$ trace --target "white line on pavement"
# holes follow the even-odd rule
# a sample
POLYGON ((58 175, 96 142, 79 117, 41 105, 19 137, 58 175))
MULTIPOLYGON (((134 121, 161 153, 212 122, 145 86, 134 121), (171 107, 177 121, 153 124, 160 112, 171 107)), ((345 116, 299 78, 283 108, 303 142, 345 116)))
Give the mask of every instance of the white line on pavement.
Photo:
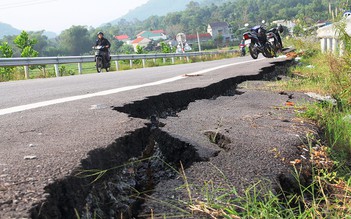
POLYGON ((103 96, 119 93, 121 92, 133 90, 145 87, 154 86, 163 84, 176 81, 182 79, 186 78, 186 76, 196 75, 203 74, 216 70, 232 66, 258 61, 263 59, 258 59, 256 60, 252 60, 241 62, 224 65, 219 66, 212 68, 202 70, 184 75, 174 77, 154 82, 138 85, 128 86, 120 88, 112 89, 98 92, 89 94, 73 96, 46 101, 40 102, 24 105, 12 107, 10 108, 0 109, 0 116, 13 113, 47 106, 73 101, 94 97, 103 96))

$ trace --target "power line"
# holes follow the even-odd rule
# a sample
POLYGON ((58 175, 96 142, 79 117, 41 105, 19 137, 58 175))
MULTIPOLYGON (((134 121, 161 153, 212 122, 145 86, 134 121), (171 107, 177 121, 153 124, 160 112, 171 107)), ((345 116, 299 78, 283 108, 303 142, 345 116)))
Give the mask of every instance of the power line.
POLYGON ((29 1, 25 1, 14 3, 0 4, 0 10, 3 9, 16 8, 29 6, 34 5, 49 3, 52 2, 57 1, 59 0, 31 0, 29 1))

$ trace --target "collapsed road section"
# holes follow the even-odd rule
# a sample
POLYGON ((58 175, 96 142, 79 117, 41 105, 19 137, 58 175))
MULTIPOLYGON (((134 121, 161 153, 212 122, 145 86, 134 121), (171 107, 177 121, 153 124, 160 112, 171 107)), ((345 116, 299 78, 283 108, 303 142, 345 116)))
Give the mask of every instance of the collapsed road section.
MULTIPOLYGON (((117 139, 114 143, 103 149, 98 149, 91 151, 86 159, 82 160, 81 167, 77 169, 69 176, 53 183, 46 187, 46 193, 49 194, 45 201, 37 204, 31 211, 31 218, 147 218, 150 213, 155 211, 159 213, 172 212, 170 208, 160 207, 160 203, 170 197, 174 198, 174 194, 170 195, 181 182, 171 183, 178 179, 181 174, 179 170, 184 168, 189 176, 197 177, 194 172, 206 174, 209 178, 211 170, 201 169, 208 163, 215 163, 217 158, 230 164, 231 160, 225 159, 220 155, 234 157, 241 155, 245 159, 244 152, 249 149, 241 150, 244 146, 245 136, 250 136, 248 130, 242 130, 234 133, 237 138, 233 137, 233 127, 224 127, 228 122, 213 120, 218 125, 201 133, 201 140, 189 137, 191 130, 187 129, 180 131, 171 130, 175 127, 177 117, 181 112, 191 111, 189 104, 196 105, 196 101, 205 100, 219 101, 223 98, 230 98, 231 103, 236 101, 235 96, 244 96, 245 92, 236 90, 238 84, 250 80, 268 80, 284 73, 291 62, 281 62, 264 69, 257 76, 240 76, 224 80, 203 88, 197 88, 154 96, 119 107, 114 107, 114 110, 125 113, 133 117, 149 119, 150 123, 126 136, 117 139), (200 143, 204 138, 210 146, 206 147, 200 143), (241 149, 238 149, 236 142, 240 142, 241 149), (149 201, 157 199, 157 203, 149 201), (167 191, 162 190, 166 187, 167 191)), ((265 117, 271 120, 269 116, 273 115, 276 122, 270 131, 274 133, 281 129, 287 129, 289 125, 295 125, 292 118, 286 119, 280 119, 283 113, 270 112, 258 113, 251 117, 244 117, 252 127, 239 124, 242 128, 252 129, 257 121, 265 117)), ((259 166, 256 171, 252 166, 264 164, 271 162, 268 158, 264 158, 262 163, 256 163, 246 159, 248 170, 244 169, 238 172, 232 165, 223 165, 230 172, 237 173, 238 181, 241 181, 239 175, 246 171, 252 173, 249 177, 258 178, 271 172, 269 167, 259 166)), ((295 137, 293 145, 289 147, 288 142, 284 142, 286 157, 292 158, 299 155, 294 147, 299 143, 295 137)), ((278 162, 274 165, 278 171, 273 171, 276 175, 268 178, 282 178, 281 173, 287 173, 288 167, 278 162), (285 167, 277 167, 281 165, 285 167)), ((264 156, 271 155, 271 152, 256 148, 251 150, 264 156)), ((237 108, 221 108, 221 110, 230 111, 233 117, 237 108)), ((205 108, 208 117, 211 112, 212 108, 205 108)), ((217 118, 221 118, 221 112, 215 111, 217 118)), ((183 203, 178 206, 172 209, 185 208, 183 203)), ((278 102, 284 101, 284 97, 278 97, 278 102)), ((261 130, 255 133, 264 134, 265 129, 261 130)), ((194 127, 193 134, 197 133, 198 129, 194 127)), ((262 107, 254 104, 253 108, 262 107)), ((230 176, 235 179, 235 173, 230 176)), ((277 133, 280 137, 282 132, 277 133)), ((251 146, 256 143, 252 141, 251 146)), ((252 105, 249 101, 248 105, 252 105)))

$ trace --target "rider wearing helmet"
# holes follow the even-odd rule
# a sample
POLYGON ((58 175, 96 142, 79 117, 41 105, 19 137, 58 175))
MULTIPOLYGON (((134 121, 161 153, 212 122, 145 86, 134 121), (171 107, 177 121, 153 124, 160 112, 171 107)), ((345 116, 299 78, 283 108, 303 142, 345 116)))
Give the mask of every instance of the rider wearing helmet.
POLYGON ((104 48, 100 50, 105 53, 105 58, 108 63, 110 60, 109 47, 110 49, 111 45, 109 41, 105 38, 104 39, 104 35, 103 32, 98 32, 97 34, 98 40, 97 38, 95 46, 101 46, 104 48))

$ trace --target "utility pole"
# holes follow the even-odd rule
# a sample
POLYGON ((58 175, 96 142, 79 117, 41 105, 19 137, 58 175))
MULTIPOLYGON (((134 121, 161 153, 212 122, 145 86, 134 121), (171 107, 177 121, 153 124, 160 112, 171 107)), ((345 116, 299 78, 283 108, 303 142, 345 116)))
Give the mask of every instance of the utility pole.
POLYGON ((201 52, 201 47, 199 35, 198 30, 197 32, 197 38, 198 42, 199 52, 201 52))

